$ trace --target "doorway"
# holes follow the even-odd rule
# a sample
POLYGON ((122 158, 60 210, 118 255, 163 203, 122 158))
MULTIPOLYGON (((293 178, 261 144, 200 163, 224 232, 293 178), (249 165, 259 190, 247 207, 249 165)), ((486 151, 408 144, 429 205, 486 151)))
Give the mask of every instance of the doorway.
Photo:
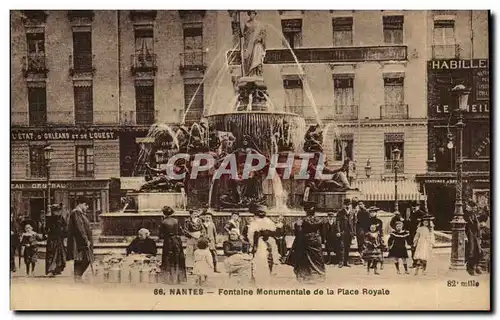
POLYGON ((38 228, 42 220, 42 210, 45 210, 45 199, 43 198, 30 198, 30 218, 35 221, 38 225, 33 227, 38 228))

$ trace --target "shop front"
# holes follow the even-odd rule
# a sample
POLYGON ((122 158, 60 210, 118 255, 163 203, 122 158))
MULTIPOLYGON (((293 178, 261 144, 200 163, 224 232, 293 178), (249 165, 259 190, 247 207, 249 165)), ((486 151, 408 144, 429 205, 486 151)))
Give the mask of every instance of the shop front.
MULTIPOLYGON (((62 203, 65 211, 70 212, 76 205, 76 197, 83 196, 88 200, 89 208, 87 214, 91 222, 98 222, 99 213, 108 211, 109 195, 109 180, 82 180, 80 181, 55 181, 51 182, 51 203, 62 203)), ((22 218, 29 218, 41 223, 47 206, 47 186, 46 182, 34 181, 11 181, 11 206, 13 207, 15 216, 22 218)))
MULTIPOLYGON (((451 230, 451 221, 454 215, 456 190, 456 173, 452 172, 429 172, 429 173, 415 176, 418 183, 419 182, 421 190, 427 197, 427 206, 429 213, 435 216, 435 224, 437 230, 451 230)), ((463 197, 464 201, 472 200, 477 203, 480 208, 490 207, 490 179, 489 172, 464 172, 463 185, 463 197)))

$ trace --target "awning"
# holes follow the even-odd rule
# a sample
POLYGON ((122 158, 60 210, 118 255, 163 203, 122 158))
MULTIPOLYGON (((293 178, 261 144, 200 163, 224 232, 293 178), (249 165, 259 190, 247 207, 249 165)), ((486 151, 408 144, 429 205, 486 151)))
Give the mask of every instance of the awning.
MULTIPOLYGON (((351 187, 359 189, 361 193, 360 200, 369 201, 395 201, 395 186, 394 181, 370 180, 361 180, 353 183, 351 187)), ((401 181, 398 181, 398 201, 417 201, 424 200, 426 197, 419 192, 418 184, 414 181, 410 180, 405 180, 401 181)))

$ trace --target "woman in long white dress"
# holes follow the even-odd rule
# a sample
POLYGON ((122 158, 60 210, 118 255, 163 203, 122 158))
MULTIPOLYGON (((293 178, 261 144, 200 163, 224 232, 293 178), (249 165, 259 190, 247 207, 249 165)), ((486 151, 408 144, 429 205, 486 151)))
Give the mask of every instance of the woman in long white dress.
POLYGON ((416 267, 415 268, 415 275, 418 275, 418 271, 421 267, 422 273, 424 276, 426 274, 427 262, 431 259, 432 255, 432 249, 435 241, 434 237, 434 233, 432 221, 433 217, 431 215, 427 215, 422 218, 421 226, 417 229, 413 243, 415 250, 414 259, 416 267))

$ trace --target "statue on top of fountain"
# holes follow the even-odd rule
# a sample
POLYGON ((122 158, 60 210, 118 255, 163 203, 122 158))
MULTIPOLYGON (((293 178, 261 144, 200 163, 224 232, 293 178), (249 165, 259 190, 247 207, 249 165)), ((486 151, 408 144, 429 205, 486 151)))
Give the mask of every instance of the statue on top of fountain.
POLYGON ((243 31, 244 44, 243 45, 243 55, 244 77, 263 77, 263 65, 266 52, 265 39, 266 41, 266 31, 262 24, 256 19, 257 11, 248 11, 249 20, 245 23, 243 31))
MULTIPOLYGON (((147 171, 145 176, 146 182, 140 187, 139 192, 180 192, 184 188, 184 184, 183 179, 176 179, 169 176, 166 168, 153 168, 147 162, 146 167, 147 171)), ((185 159, 179 159, 175 166, 174 171, 177 175, 183 174, 184 173, 188 174, 188 169, 185 162, 185 159)))

